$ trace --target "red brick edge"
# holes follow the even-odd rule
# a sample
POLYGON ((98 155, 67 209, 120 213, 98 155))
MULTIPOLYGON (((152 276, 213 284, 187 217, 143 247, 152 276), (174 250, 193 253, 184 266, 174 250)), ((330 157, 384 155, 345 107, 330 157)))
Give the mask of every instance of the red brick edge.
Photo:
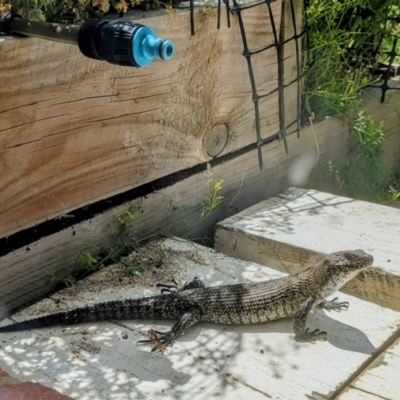
POLYGON ((4 371, 0 367, 0 400, 74 400, 70 397, 62 394, 52 389, 38 383, 26 382, 21 382, 11 377, 4 371))

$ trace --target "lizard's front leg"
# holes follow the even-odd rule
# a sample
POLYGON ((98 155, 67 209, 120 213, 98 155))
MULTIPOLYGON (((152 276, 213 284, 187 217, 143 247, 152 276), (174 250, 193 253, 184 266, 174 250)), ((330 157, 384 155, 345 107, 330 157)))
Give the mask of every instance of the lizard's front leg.
POLYGON ((150 340, 143 340, 136 342, 139 344, 144 344, 151 343, 155 344, 151 351, 153 352, 159 349, 162 353, 166 347, 170 346, 172 347, 175 341, 178 337, 183 335, 188 328, 194 324, 200 321, 201 317, 201 313, 200 309, 194 308, 189 311, 182 314, 176 323, 172 327, 170 331, 164 332, 149 330, 150 340))
POLYGON ((316 329, 309 333, 309 328, 305 328, 306 322, 307 317, 315 302, 315 297, 309 297, 300 307, 296 313, 294 319, 294 324, 295 340, 302 342, 313 342, 316 340, 326 340, 326 332, 316 329))
POLYGON ((345 301, 346 302, 339 302, 337 297, 332 300, 323 300, 319 305, 323 308, 329 311, 335 311, 340 312, 343 310, 347 310, 349 307, 349 302, 345 301))

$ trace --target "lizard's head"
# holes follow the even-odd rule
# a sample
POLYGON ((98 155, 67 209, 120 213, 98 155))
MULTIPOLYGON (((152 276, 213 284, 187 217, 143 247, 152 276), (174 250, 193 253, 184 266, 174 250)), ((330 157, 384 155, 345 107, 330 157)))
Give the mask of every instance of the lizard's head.
POLYGON ((358 272, 371 266, 373 262, 373 257, 362 250, 347 250, 349 251, 344 251, 333 253, 328 256, 329 262, 333 269, 339 270, 343 273, 348 273, 354 276, 358 272))
POLYGON ((325 282, 322 297, 325 297, 333 293, 338 290, 360 272, 371 266, 373 262, 373 257, 362 250, 349 250, 329 254, 322 261, 323 268, 319 270, 322 275, 319 277, 325 282))

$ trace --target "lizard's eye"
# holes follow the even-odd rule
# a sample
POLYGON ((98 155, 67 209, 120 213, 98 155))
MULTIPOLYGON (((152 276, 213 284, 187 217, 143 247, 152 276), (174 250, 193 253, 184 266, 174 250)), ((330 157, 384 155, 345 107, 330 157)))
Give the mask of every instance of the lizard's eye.
POLYGON ((357 255, 356 255, 352 253, 348 253, 346 254, 345 255, 345 259, 348 261, 352 262, 357 260, 357 255))

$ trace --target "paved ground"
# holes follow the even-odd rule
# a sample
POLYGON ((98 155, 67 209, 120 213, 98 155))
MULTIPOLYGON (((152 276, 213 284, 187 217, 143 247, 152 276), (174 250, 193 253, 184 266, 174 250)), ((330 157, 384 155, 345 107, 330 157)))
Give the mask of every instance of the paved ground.
MULTIPOLYGON (((312 330, 317 327, 328 331, 328 341, 314 344, 300 344, 293 340, 292 318, 267 324, 243 326, 225 326, 209 324, 197 324, 169 350, 163 355, 156 353, 150 354, 148 346, 137 346, 136 342, 144 337, 150 327, 161 331, 169 328, 171 323, 167 321, 110 321, 4 334, 0 337, 0 367, 13 378, 3 377, 0 400, 63 399, 70 398, 79 400, 182 399, 281 399, 329 398, 366 364, 375 357, 376 353, 399 331, 400 313, 344 294, 338 294, 341 299, 351 303, 349 312, 331 313, 318 309, 310 316, 308 324, 312 330), (16 380, 27 383, 11 385, 16 380)), ((165 281, 174 278, 180 282, 188 281, 197 276, 210 285, 262 280, 280 277, 282 273, 257 264, 239 260, 217 253, 210 249, 177 240, 167 240, 160 244, 165 262, 160 271, 170 271, 165 281)), ((71 288, 64 290, 15 316, 16 320, 35 315, 67 309, 88 303, 146 295, 160 291, 143 280, 139 286, 121 277, 121 287, 106 287, 107 281, 112 282, 118 270, 111 267, 111 275, 104 271, 71 288)))

